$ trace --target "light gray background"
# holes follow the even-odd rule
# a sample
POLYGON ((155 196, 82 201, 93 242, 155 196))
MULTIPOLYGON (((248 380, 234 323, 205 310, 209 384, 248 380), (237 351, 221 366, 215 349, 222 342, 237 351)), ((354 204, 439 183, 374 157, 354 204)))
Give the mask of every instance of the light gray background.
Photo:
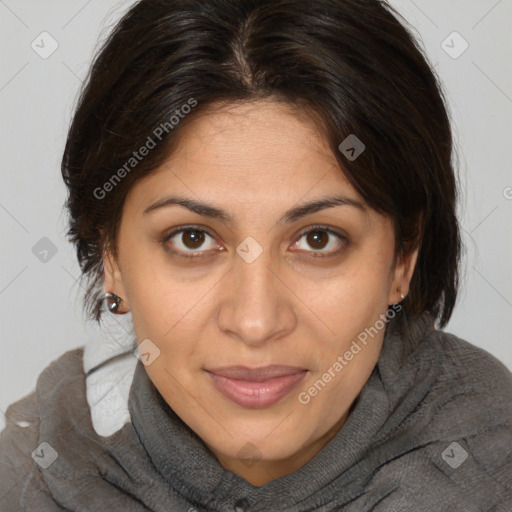
MULTIPOLYGON (((60 163, 68 126, 78 90, 98 42, 133 2, 106 0, 0 0, 1 67, 0 72, 1 150, 0 220, 2 231, 0 278, 0 430, 5 424, 4 412, 8 405, 32 390, 42 369, 64 352, 84 344, 89 337, 98 337, 98 332, 93 324, 86 325, 81 312, 80 289, 76 281, 80 273, 71 245, 65 240, 66 216, 62 208, 65 197, 65 189, 60 176, 60 163), (42 46, 40 35, 45 30, 58 42, 58 49, 47 59, 42 58, 30 47, 33 41, 42 46), (31 250, 45 236, 56 246, 56 254, 43 263, 31 250)), ((464 193, 459 210, 467 252, 464 264, 465 272, 459 304, 446 330, 486 349, 512 368, 512 152, 512 74, 510 62, 512 51, 512 0, 392 0, 393 4, 414 27, 443 82, 448 97, 460 159, 460 178, 464 193), (465 44, 453 31, 458 32, 470 47, 456 59, 448 55, 442 47, 443 40, 453 56, 458 54, 465 44)))

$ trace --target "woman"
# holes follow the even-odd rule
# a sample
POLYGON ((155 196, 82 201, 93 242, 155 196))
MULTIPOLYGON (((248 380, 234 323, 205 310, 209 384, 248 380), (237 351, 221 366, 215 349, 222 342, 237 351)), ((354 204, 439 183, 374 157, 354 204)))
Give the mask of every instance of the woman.
POLYGON ((80 348, 65 353, 41 372, 35 392, 8 407, 8 425, 0 436, 2 510, 259 511, 503 511, 511 509, 512 381, 510 372, 490 354, 444 331, 457 299, 460 245, 450 125, 440 85, 421 51, 388 4, 375 0, 143 0, 134 5, 115 28, 91 68, 70 129, 62 163, 63 178, 69 190, 70 240, 75 244, 87 290, 84 303, 90 318, 133 322, 133 331, 113 341, 119 344, 105 359, 80 348))

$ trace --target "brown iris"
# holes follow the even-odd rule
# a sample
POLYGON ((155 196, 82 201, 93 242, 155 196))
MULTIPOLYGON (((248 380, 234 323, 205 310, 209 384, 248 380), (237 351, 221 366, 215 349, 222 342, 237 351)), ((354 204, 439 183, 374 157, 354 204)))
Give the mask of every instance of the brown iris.
POLYGON ((325 231, 321 231, 312 231, 307 234, 307 241, 310 246, 315 249, 323 249, 327 245, 329 236, 325 231))
POLYGON ((204 242, 205 237, 204 233, 198 230, 190 229, 183 232, 182 235, 182 240, 185 246, 191 249, 195 249, 200 247, 204 242), (188 234, 188 236, 185 235, 188 234))

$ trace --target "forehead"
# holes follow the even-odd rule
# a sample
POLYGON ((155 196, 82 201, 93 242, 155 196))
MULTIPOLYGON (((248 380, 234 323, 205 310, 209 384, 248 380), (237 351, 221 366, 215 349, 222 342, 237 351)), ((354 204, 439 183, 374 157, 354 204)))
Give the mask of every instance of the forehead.
POLYGON ((248 103, 234 103, 208 110, 185 124, 179 143, 171 158, 172 160, 189 159, 212 165, 220 163, 229 167, 235 166, 239 171, 260 166, 261 171, 271 169, 298 167, 304 159, 309 160, 323 161, 324 165, 337 166, 337 163, 317 124, 305 114, 288 104, 266 101, 255 101, 248 103))
POLYGON ((176 199, 184 199, 188 209, 232 225, 262 218, 273 219, 281 224, 301 219, 300 207, 304 207, 303 214, 321 210, 327 207, 311 207, 311 203, 331 201, 331 207, 344 203, 353 207, 343 209, 349 217, 363 219, 370 224, 369 207, 348 181, 317 124, 305 114, 281 103, 262 101, 245 104, 231 104, 202 113, 185 124, 173 151, 166 161, 153 173, 135 184, 127 199, 137 217, 157 206, 179 204, 176 199))
POLYGON ((273 197, 276 201, 285 188, 296 194, 304 195, 311 189, 323 186, 331 187, 336 184, 343 185, 345 192, 352 188, 345 177, 339 164, 314 120, 286 104, 266 101, 258 101, 244 104, 230 104, 212 109, 195 116, 183 126, 173 150, 168 159, 151 176, 160 176, 160 181, 181 179, 184 185, 198 183, 215 187, 215 193, 228 194, 232 190, 235 194, 256 192, 257 188, 266 188, 267 194, 273 190, 273 197))

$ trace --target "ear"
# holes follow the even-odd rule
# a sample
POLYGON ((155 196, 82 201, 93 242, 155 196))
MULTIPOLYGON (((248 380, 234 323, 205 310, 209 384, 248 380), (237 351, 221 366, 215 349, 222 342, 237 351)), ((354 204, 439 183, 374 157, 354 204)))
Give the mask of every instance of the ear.
POLYGON ((399 256, 392 274, 391 285, 388 300, 388 306, 403 301, 401 295, 407 296, 409 292, 410 284, 414 271, 418 257, 419 247, 405 254, 399 256))
POLYGON ((118 264, 111 251, 108 250, 104 252, 103 258, 104 278, 104 286, 105 292, 113 293, 119 296, 122 300, 120 308, 120 312, 124 313, 129 311, 129 305, 123 282, 121 271, 118 264))

